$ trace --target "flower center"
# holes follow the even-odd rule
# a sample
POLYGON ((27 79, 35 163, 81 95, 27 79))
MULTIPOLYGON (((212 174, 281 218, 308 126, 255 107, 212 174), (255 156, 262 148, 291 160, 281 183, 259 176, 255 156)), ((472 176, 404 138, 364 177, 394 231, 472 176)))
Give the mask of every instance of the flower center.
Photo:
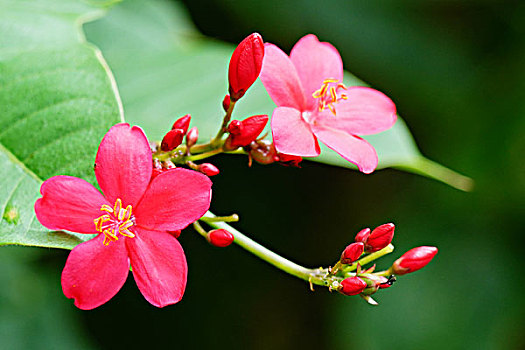
POLYGON ((103 244, 107 246, 110 242, 118 241, 118 234, 132 238, 136 236, 128 229, 134 224, 134 218, 132 215, 132 206, 128 205, 125 209, 122 206, 122 201, 118 197, 113 208, 105 204, 101 206, 100 210, 107 213, 93 220, 97 231, 102 233, 105 235, 103 244))
POLYGON ((319 111, 324 111, 322 110, 329 109, 336 116, 335 103, 339 101, 348 99, 347 95, 343 93, 340 93, 340 90, 346 90, 347 88, 344 84, 339 82, 340 81, 336 79, 330 78, 324 80, 322 84, 320 89, 315 91, 312 96, 318 100, 319 111))

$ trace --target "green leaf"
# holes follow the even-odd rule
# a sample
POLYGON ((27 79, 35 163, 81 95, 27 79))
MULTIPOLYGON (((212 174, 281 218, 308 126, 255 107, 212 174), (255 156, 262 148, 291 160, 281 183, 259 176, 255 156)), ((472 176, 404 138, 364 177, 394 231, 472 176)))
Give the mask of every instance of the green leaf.
POLYGON ((84 4, 77 1, 60 1, 44 0, 36 1, 0 0, 0 107, 0 206, 2 217, 0 223, 0 245, 11 244, 29 245, 70 249, 92 236, 61 232, 50 232, 36 221, 33 206, 39 195, 41 181, 58 174, 81 177, 95 184, 93 164, 96 151, 101 139, 110 126, 122 120, 119 98, 111 75, 98 49, 86 42, 79 27, 82 22, 103 14, 103 7, 84 4))
MULTIPOLYGON (((144 128, 150 138, 160 140, 176 118, 188 113, 193 115, 193 125, 199 126, 200 141, 207 141, 215 135, 221 122, 223 114, 221 102, 227 90, 227 70, 229 58, 234 46, 202 37, 190 23, 186 11, 179 3, 162 1, 147 1, 129 0, 114 7, 107 17, 86 25, 87 38, 101 48, 115 74, 123 101, 127 120, 144 128)), ((420 153, 404 121, 400 117, 394 128, 379 134, 365 137, 377 150, 379 157, 379 168, 393 167, 433 178, 463 190, 468 190, 473 186, 470 179, 429 160, 420 153)), ((236 106, 233 118, 241 119, 256 114, 271 114, 275 106, 258 80, 236 106)), ((312 160, 343 167, 354 168, 354 166, 323 145, 321 156, 312 160)), ((346 71, 345 82, 348 86, 367 85, 346 71)))

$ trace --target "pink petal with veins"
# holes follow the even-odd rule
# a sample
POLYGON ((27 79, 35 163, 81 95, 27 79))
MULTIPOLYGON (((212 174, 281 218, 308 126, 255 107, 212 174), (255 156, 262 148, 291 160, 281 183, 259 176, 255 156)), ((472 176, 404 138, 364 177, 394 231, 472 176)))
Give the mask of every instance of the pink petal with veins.
POLYGON ((150 230, 165 231, 174 231, 182 229, 202 216, 209 208, 211 197, 211 187, 212 183, 208 177, 198 172, 186 169, 178 168, 164 172, 154 178, 140 202, 134 210, 137 226, 150 230))
POLYGON ((274 102, 279 107, 292 107, 302 111, 306 106, 306 101, 300 79, 294 66, 291 60, 283 51, 273 44, 265 44, 265 55, 263 61, 263 66, 261 71, 260 78, 265 88, 274 102))
POLYGON ((104 204, 109 204, 99 191, 92 185, 86 181, 81 179, 69 176, 54 176, 43 183, 40 190, 43 197, 37 200, 35 204, 35 211, 37 218, 42 225, 51 230, 66 230, 81 233, 97 233, 93 220, 101 215, 100 207, 104 204))
POLYGON ((360 138, 339 130, 326 127, 318 124, 319 125, 312 125, 312 129, 315 135, 325 144, 330 148, 339 154, 345 159, 356 165, 360 171, 367 174, 374 171, 378 164, 378 158, 374 148, 366 141, 360 138))
POLYGON ((96 158, 95 173, 99 185, 109 202, 113 204, 117 198, 121 199, 124 206, 130 205, 135 206, 144 193, 150 181, 152 170, 152 161, 151 150, 146 137, 142 129, 136 126, 131 127, 127 124, 122 123, 114 126, 106 133, 101 143, 96 158))
POLYGON ((316 138, 313 134, 308 124, 302 119, 300 110, 288 107, 279 107, 274 110, 271 121, 271 126, 273 138, 277 151, 290 155, 310 157, 318 156, 321 152, 316 138))
POLYGON ((76 246, 69 255, 62 273, 62 288, 66 297, 75 299, 75 304, 79 309, 87 310, 95 308, 109 301, 121 288, 125 282, 129 271, 129 264, 128 253, 125 246, 124 239, 120 239, 107 246, 103 245, 104 234, 101 234, 95 238, 76 246))
POLYGON ((130 257, 133 275, 139 289, 148 302, 157 307, 162 307, 179 302, 182 298, 185 290, 187 279, 187 264, 184 252, 178 240, 166 232, 150 231, 138 228, 136 231, 137 234, 135 238, 126 240, 126 245, 130 257))

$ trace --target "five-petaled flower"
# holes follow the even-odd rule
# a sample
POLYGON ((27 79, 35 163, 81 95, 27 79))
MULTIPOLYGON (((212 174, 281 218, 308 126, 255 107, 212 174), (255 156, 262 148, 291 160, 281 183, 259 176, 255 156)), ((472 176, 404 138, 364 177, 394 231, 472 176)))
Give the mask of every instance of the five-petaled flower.
POLYGON ((356 165, 361 172, 368 173, 374 171, 378 163, 378 158, 374 148, 366 141, 355 135, 366 135, 373 134, 389 129, 397 120, 395 104, 381 92, 367 87, 347 87, 342 83, 343 75, 343 64, 338 51, 329 43, 319 42, 316 36, 310 34, 299 40, 293 48, 289 56, 273 44, 265 44, 265 54, 260 78, 269 94, 277 106, 272 115, 271 126, 275 146, 278 152, 297 156, 312 157, 320 155, 318 139, 346 159, 356 165))
POLYGON ((131 127, 127 124, 119 124, 112 127, 101 141, 96 158, 95 174, 103 195, 92 185, 81 179, 68 176, 55 176, 44 182, 41 187, 42 197, 35 204, 36 217, 46 228, 53 230, 64 230, 88 234, 98 234, 95 238, 80 244, 71 251, 62 274, 62 289, 67 298, 75 298, 75 305, 82 309, 93 309, 105 303, 115 295, 126 281, 131 265, 134 278, 140 291, 151 304, 160 307, 176 303, 182 299, 187 279, 187 264, 183 250, 177 239, 170 232, 180 230, 201 217, 209 207, 211 198, 211 181, 204 175, 194 171, 179 168, 164 172, 152 179, 152 157, 147 138, 140 127, 131 127))

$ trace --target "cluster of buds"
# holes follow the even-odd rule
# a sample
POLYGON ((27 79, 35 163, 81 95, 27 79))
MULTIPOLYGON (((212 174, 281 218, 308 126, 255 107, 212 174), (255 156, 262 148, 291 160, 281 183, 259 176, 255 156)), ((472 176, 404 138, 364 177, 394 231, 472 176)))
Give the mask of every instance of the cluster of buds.
POLYGON ((373 231, 367 228, 360 231, 355 237, 355 241, 344 249, 339 260, 333 268, 329 269, 325 280, 329 282, 330 288, 348 296, 359 295, 372 304, 378 304, 370 297, 379 290, 390 287, 396 280, 396 276, 403 275, 416 271, 427 265, 437 253, 437 247, 424 246, 411 249, 394 262, 390 268, 384 271, 375 272, 375 264, 365 270, 362 266, 393 250, 392 242, 395 228, 394 224, 390 223, 376 227, 373 231))

